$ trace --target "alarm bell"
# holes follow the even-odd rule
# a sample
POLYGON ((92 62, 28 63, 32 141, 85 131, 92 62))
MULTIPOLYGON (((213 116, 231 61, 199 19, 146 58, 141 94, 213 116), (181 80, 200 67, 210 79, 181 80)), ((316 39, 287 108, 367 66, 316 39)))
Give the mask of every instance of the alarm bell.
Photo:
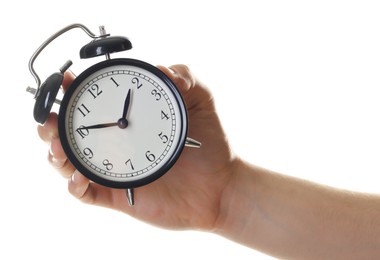
POLYGON ((37 122, 42 124, 46 121, 48 117, 54 102, 56 102, 56 97, 60 88, 64 77, 64 72, 72 65, 72 61, 68 61, 60 68, 59 72, 54 73, 48 77, 44 83, 40 87, 37 91, 36 96, 36 100, 33 113, 34 118, 37 122))
POLYGON ((52 107, 53 103, 57 103, 60 104, 60 100, 55 100, 63 80, 64 72, 72 65, 71 61, 66 62, 61 68, 59 72, 54 73, 45 80, 42 84, 38 76, 33 67, 34 62, 43 49, 55 39, 64 33, 75 28, 80 28, 89 36, 94 39, 92 41, 84 46, 80 50, 80 58, 85 59, 105 55, 108 60, 110 53, 121 52, 132 48, 132 44, 128 38, 120 36, 111 36, 105 32, 104 26, 99 26, 100 34, 98 37, 88 29, 88 28, 81 24, 72 24, 62 29, 54 34, 41 45, 32 56, 29 62, 29 70, 36 80, 37 88, 28 87, 26 91, 34 94, 34 98, 36 99, 34 109, 34 118, 39 124, 44 124, 47 119, 52 107))
POLYGON ((107 55, 111 53, 119 52, 131 49, 132 45, 128 38, 120 36, 111 36, 109 37, 96 39, 87 44, 81 48, 80 53, 80 58, 84 59, 89 58, 95 57, 103 55, 107 55))

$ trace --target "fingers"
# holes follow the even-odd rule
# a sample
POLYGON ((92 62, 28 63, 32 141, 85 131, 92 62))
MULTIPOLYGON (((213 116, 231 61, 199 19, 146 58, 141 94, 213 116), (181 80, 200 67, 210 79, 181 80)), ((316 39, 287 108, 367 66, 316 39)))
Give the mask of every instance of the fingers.
POLYGON ((75 197, 84 203, 96 205, 120 210, 120 208, 125 208, 128 202, 126 201, 124 190, 114 189, 109 188, 95 183, 91 181, 83 175, 77 170, 75 170, 72 176, 69 180, 68 187, 69 192, 75 197))
POLYGON ((186 65, 174 65, 168 68, 161 66, 157 67, 164 72, 173 82, 177 87, 185 101, 188 111, 191 112, 204 109, 206 110, 213 109, 213 98, 211 93, 204 84, 201 83, 194 75, 186 65))
POLYGON ((48 159, 49 163, 65 178, 70 178, 75 168, 68 160, 64 152, 59 138, 58 133, 57 124, 58 126, 57 117, 57 113, 51 113, 48 118, 44 125, 38 125, 38 133, 41 139, 46 142, 49 146, 48 159))
POLYGON ((56 170, 65 178, 69 179, 69 190, 72 195, 81 200, 85 202, 91 203, 93 200, 92 196, 93 192, 88 192, 90 189, 90 181, 76 170, 74 166, 70 162, 67 157, 62 147, 61 142, 58 135, 57 124, 57 114, 51 113, 46 122, 43 126, 39 125, 38 127, 38 131, 40 138, 49 144, 48 160, 52 167, 56 170))
POLYGON ((111 190, 91 182, 77 170, 75 168, 68 159, 63 149, 58 135, 57 126, 57 114, 51 113, 48 119, 44 125, 38 125, 38 132, 42 140, 49 144, 48 160, 52 167, 60 173, 65 178, 69 179, 68 189, 71 194, 83 202, 107 206, 112 198, 110 191, 111 190))
POLYGON ((75 78, 75 75, 70 71, 66 71, 64 74, 64 78, 62 84, 63 91, 66 92, 69 87, 75 78))
POLYGON ((38 125, 37 130, 40 138, 47 143, 50 144, 51 140, 58 137, 58 117, 56 113, 50 113, 50 114, 46 121, 44 125, 38 125))
MULTIPOLYGON (((48 118, 44 125, 38 125, 37 130, 40 138, 47 143, 50 147, 49 146, 48 160, 53 167, 65 178, 70 178, 75 170, 74 166, 69 162, 63 150, 62 146, 60 142, 58 131, 58 115, 55 113, 51 113, 48 118)), ((66 91, 71 84, 75 77, 72 72, 65 72, 64 77, 62 84, 63 90, 66 91)))
POLYGON ((75 169, 75 168, 70 162, 65 154, 60 141, 59 138, 53 138, 51 141, 50 147, 48 155, 48 160, 53 167, 55 169, 65 178, 71 178, 72 175, 75 169))
POLYGON ((197 84, 194 76, 186 65, 173 65, 168 68, 163 66, 158 66, 161 71, 162 71, 170 78, 183 94, 184 94, 197 84))
MULTIPOLYGON (((51 113, 46 121, 44 125, 38 125, 37 130, 40 138, 49 145, 48 160, 51 165, 55 169, 65 178, 69 179, 68 189, 71 194, 83 202, 102 205, 107 205, 112 196, 109 189, 96 184, 92 182, 78 171, 75 168, 68 159, 63 149, 58 132, 58 115, 55 113, 51 113)), ((63 91, 66 92, 75 78, 74 73, 67 71, 64 75, 62 86, 63 91)))
POLYGON ((89 179, 84 176, 77 170, 75 170, 71 177, 69 181, 68 188, 70 193, 75 197, 86 202, 91 203, 92 201, 92 196, 91 196, 89 188, 90 188, 90 183, 89 179))

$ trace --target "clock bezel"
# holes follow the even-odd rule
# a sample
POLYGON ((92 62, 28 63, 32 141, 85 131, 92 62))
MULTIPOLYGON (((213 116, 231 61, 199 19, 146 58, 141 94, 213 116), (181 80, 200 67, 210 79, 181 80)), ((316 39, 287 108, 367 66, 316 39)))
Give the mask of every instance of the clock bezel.
POLYGON ((169 77, 156 67, 143 61, 129 58, 119 58, 106 60, 93 65, 81 73, 72 83, 63 97, 60 108, 58 118, 58 131, 62 146, 70 162, 85 176, 94 182, 104 186, 112 188, 127 189, 139 187, 150 183, 156 180, 165 174, 173 166, 180 156, 185 145, 188 128, 188 121, 186 107, 182 97, 179 91, 173 82, 169 77), (66 133, 66 113, 68 113, 68 105, 75 91, 86 78, 100 70, 117 65, 122 65, 133 66, 147 71, 153 74, 157 77, 161 79, 172 93, 175 99, 171 102, 178 104, 180 113, 177 119, 181 121, 181 127, 179 130, 179 138, 177 144, 173 144, 174 148, 174 151, 170 158, 170 159, 153 171, 154 172, 137 180, 123 181, 115 181, 103 178, 90 170, 82 164, 73 151, 69 142, 68 133, 66 133))

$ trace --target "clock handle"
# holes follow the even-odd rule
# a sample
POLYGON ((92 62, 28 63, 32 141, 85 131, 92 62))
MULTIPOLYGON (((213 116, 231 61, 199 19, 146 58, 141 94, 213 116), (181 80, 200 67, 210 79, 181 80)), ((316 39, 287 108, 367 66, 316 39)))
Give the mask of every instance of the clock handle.
POLYGON ((37 86, 37 91, 35 91, 35 98, 37 97, 37 93, 38 93, 41 86, 41 81, 34 68, 34 63, 36 59, 45 47, 46 47, 54 40, 61 35, 72 29, 76 28, 80 28, 81 29, 89 36, 94 39, 100 38, 93 33, 85 26, 81 24, 72 24, 70 25, 65 27, 57 32, 51 36, 44 42, 42 44, 33 54, 29 62, 29 69, 32 75, 35 79, 37 86))
POLYGON ((194 139, 187 137, 186 139, 185 146, 195 148, 200 148, 201 146, 201 142, 198 141, 194 139))

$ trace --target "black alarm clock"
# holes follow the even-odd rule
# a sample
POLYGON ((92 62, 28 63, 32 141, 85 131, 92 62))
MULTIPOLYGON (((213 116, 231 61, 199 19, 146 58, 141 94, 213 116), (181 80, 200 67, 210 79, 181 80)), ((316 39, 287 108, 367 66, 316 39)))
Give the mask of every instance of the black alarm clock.
POLYGON ((71 163, 84 175, 92 181, 107 187, 125 189, 130 205, 134 204, 133 189, 150 183, 165 174, 175 163, 180 156, 184 146, 200 147, 200 142, 187 137, 188 121, 186 107, 181 95, 177 88, 170 78, 156 67, 140 60, 125 58, 110 59, 110 54, 131 49, 132 45, 128 38, 106 34, 104 27, 100 26, 100 35, 96 36, 86 26, 79 24, 73 24, 62 29, 53 35, 40 46, 30 59, 29 68, 37 83, 37 88, 28 87, 27 91, 33 93, 36 100, 34 108, 34 118, 39 124, 44 124, 54 103, 60 104, 58 116, 58 130, 63 149, 71 163), (40 84, 40 80, 33 67, 33 63, 42 50, 56 38, 69 30, 75 28, 80 28, 94 39, 80 49, 80 57, 85 59, 103 55, 105 60, 97 63, 81 72, 72 83, 63 97, 62 101, 56 100, 63 78, 63 74, 72 65, 71 61, 66 62, 59 71, 48 77, 44 83, 40 84))

